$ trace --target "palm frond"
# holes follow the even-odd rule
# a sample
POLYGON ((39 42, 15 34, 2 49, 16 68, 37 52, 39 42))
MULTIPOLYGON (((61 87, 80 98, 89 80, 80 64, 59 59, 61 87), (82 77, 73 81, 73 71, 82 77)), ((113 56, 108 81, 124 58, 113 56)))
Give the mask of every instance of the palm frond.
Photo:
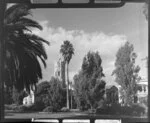
POLYGON ((47 59, 47 56, 43 43, 49 44, 49 42, 38 36, 33 34, 31 34, 31 28, 37 28, 41 30, 42 30, 42 26, 38 24, 39 23, 35 21, 24 17, 29 14, 30 14, 30 9, 28 5, 22 4, 15 4, 6 10, 5 15, 5 30, 6 28, 5 39, 7 48, 5 49, 7 50, 6 55, 6 60, 5 64, 6 68, 5 72, 8 77, 7 77, 6 81, 6 85, 14 85, 17 89, 22 90, 25 88, 30 91, 30 85, 35 85, 42 77, 42 71, 39 59, 43 64, 46 68, 46 64, 45 60, 47 59))
POLYGON ((15 24, 23 25, 27 27, 37 28, 41 30, 43 29, 42 26, 38 24, 39 23, 35 21, 27 18, 22 17, 22 18, 19 19, 15 24))
POLYGON ((5 34, 17 32, 15 31, 19 32, 22 31, 26 31, 30 32, 32 31, 25 26, 26 25, 18 24, 9 24, 5 25, 5 34))
POLYGON ((36 35, 32 34, 28 34, 30 33, 26 34, 26 37, 37 42, 38 44, 39 40, 41 43, 41 41, 49 45, 50 44, 49 41, 47 41, 44 39, 36 35))
POLYGON ((26 16, 30 14, 30 9, 29 5, 25 4, 16 4, 12 6, 6 10, 5 15, 5 21, 7 24, 10 23, 15 22, 21 18, 22 17, 26 16))
POLYGON ((72 44, 68 41, 64 41, 64 42, 61 46, 60 52, 64 58, 66 62, 68 62, 69 63, 71 59, 73 54, 74 54, 74 49, 72 44))

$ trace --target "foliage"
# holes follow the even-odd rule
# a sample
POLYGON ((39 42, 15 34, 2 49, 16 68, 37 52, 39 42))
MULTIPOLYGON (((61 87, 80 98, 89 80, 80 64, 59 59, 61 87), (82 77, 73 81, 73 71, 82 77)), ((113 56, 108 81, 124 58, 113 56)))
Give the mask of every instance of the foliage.
POLYGON ((145 107, 142 107, 144 106, 138 104, 134 104, 129 106, 122 106, 119 104, 114 104, 110 106, 106 105, 102 106, 104 107, 98 108, 97 107, 96 113, 98 114, 102 114, 117 115, 128 115, 132 116, 130 115, 134 116, 137 116, 146 115, 146 111, 145 107))
POLYGON ((50 81, 50 82, 45 81, 40 83, 37 87, 37 89, 35 95, 35 105, 37 105, 36 107, 38 108, 39 105, 40 109, 41 110, 42 110, 47 107, 50 106, 52 106, 55 111, 58 110, 59 110, 64 106, 65 98, 66 100, 65 95, 65 91, 62 87, 62 82, 57 79, 53 77, 52 77, 50 81))
POLYGON ((64 107, 60 110, 63 112, 68 112, 70 110, 66 107, 64 107))
POLYGON ((86 109, 88 109, 90 107, 91 109, 95 109, 101 105, 100 103, 103 98, 105 91, 105 81, 101 78, 104 77, 103 70, 101 65, 102 61, 100 56, 98 52, 88 52, 88 54, 84 57, 82 65, 82 69, 81 70, 78 74, 74 76, 74 83, 75 95, 75 99, 79 108, 86 109))
POLYGON ((140 103, 146 105, 144 106, 148 106, 148 97, 140 97, 139 100, 140 103))
POLYGON ((134 53, 134 49, 133 45, 128 42, 126 42, 124 46, 120 47, 120 48, 117 53, 116 56, 115 69, 112 74, 115 74, 116 78, 116 82, 120 85, 121 85, 121 90, 122 98, 124 102, 125 105, 131 105, 134 97, 137 92, 138 88, 137 83, 140 79, 140 76, 139 78, 138 74, 140 70, 140 67, 135 65, 135 60, 137 56, 135 52, 134 53))
POLYGON ((27 93, 24 91, 19 91, 14 87, 13 86, 13 90, 12 94, 13 92, 12 99, 13 97, 13 102, 18 105, 22 104, 23 102, 23 98, 27 96, 27 93))
POLYGON ((53 106, 50 106, 46 107, 44 110, 43 108, 43 112, 56 112, 57 111, 56 108, 53 107, 53 106))
POLYGON ((37 97, 39 98, 34 98, 36 99, 34 105, 33 103, 32 110, 35 111, 41 111, 46 107, 43 101, 42 100, 43 97, 37 97))
POLYGON ((18 105, 16 104, 9 104, 11 105, 5 104, 5 110, 15 110, 18 105))
POLYGON ((28 18, 27 16, 30 15, 30 7, 26 4, 15 4, 9 7, 8 7, 5 13, 4 24, 5 27, 4 38, 7 48, 6 46, 5 59, 6 57, 5 66, 5 75, 7 75, 7 77, 5 77, 5 82, 6 86, 15 86, 15 88, 19 91, 23 90, 25 87, 28 91, 30 89, 30 85, 35 85, 38 81, 38 80, 42 78, 42 74, 41 67, 39 61, 40 59, 46 68, 46 64, 45 59, 46 61, 47 57, 43 44, 43 43, 50 44, 45 40, 38 36, 33 34, 31 29, 36 28, 42 30, 42 27, 37 22, 33 20, 28 18))
POLYGON ((12 88, 10 87, 4 87, 4 103, 7 104, 12 104, 13 103, 12 92, 12 88))
POLYGON ((64 98, 65 96, 65 91, 62 87, 62 82, 60 81, 56 78, 52 77, 50 81, 50 87, 48 91, 49 102, 50 106, 52 106, 54 110, 58 110, 57 111, 59 110, 64 106, 66 98, 64 98))
POLYGON ((64 61, 68 63, 68 65, 71 59, 73 54, 74 54, 74 50, 73 46, 70 42, 66 40, 67 41, 63 41, 65 42, 61 45, 60 53, 62 53, 63 58, 64 56, 64 61))
POLYGON ((48 91, 50 87, 50 85, 48 81, 43 81, 45 82, 41 82, 41 83, 37 85, 37 88, 35 94, 35 107, 36 107, 40 110, 42 110, 49 105, 48 98, 48 91))
POLYGON ((35 104, 34 105, 16 105, 16 104, 12 104, 12 105, 5 105, 5 110, 9 110, 14 112, 34 112, 34 111, 42 111, 42 110, 39 110, 40 109, 35 107, 35 104), (38 110, 37 110, 38 109, 38 110))
POLYGON ((48 91, 50 87, 50 85, 48 81, 43 81, 45 82, 41 82, 41 83, 37 85, 37 88, 35 94, 35 101, 36 105, 39 105, 40 103, 41 107, 45 108, 45 107, 49 105, 48 100, 48 91), (44 107, 43 106, 44 104, 44 107))
POLYGON ((81 70, 79 73, 74 76, 74 97, 77 104, 77 108, 81 109, 82 110, 87 109, 88 105, 87 107, 87 102, 85 98, 85 91, 84 86, 85 88, 85 83, 83 83, 87 80, 86 79, 83 75, 81 70))
POLYGON ((69 103, 69 63, 71 59, 73 54, 74 54, 74 50, 73 46, 70 42, 66 40, 65 42, 64 40, 64 42, 61 46, 60 52, 62 55, 64 59, 66 67, 67 71, 66 69, 67 73, 67 79, 64 80, 67 80, 67 89, 66 87, 67 93, 67 107, 68 109, 70 104, 69 103))
POLYGON ((106 94, 105 102, 106 101, 105 103, 108 105, 111 105, 119 102, 119 95, 118 88, 115 86, 107 86, 105 94, 106 94))

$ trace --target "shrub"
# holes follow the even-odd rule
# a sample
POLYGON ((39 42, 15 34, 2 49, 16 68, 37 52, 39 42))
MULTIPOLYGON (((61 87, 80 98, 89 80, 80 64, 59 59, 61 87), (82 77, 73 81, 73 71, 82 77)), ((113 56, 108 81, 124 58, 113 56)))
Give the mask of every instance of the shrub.
POLYGON ((120 114, 125 115, 132 115, 133 113, 132 108, 129 106, 123 106, 122 105, 120 114))
POLYGON ((18 105, 16 104, 13 104, 9 105, 5 105, 5 110, 15 110, 18 105))
POLYGON ((27 108, 25 105, 18 105, 20 106, 16 106, 14 109, 15 112, 25 112, 27 108))
POLYGON ((120 114, 121 110, 121 108, 120 104, 112 104, 111 106, 105 105, 103 105, 103 106, 96 109, 96 113, 101 114, 109 114, 113 115, 120 114))
POLYGON ((63 107, 61 110, 62 112, 66 112, 70 111, 67 107, 63 107))
POLYGON ((30 112, 37 111, 41 111, 45 108, 41 107, 43 106, 39 104, 41 103, 36 104, 38 103, 31 105, 18 105, 14 104, 10 105, 5 105, 5 110, 10 110, 16 112, 30 112))
POLYGON ((53 108, 55 107, 49 106, 47 107, 42 111, 45 112, 57 112, 57 109, 53 108))
POLYGON ((134 104, 130 106, 122 106, 121 108, 120 104, 113 104, 110 106, 104 105, 103 107, 97 108, 96 113, 101 114, 106 114, 117 115, 118 114, 123 115, 127 115, 140 116, 145 114, 146 112, 146 110, 144 106, 138 104, 134 104))
POLYGON ((147 107, 148 105, 148 101, 147 97, 143 97, 139 99, 140 103, 145 104, 147 107))
POLYGON ((108 114, 108 106, 104 106, 104 107, 97 108, 96 111, 97 114, 108 114))
POLYGON ((47 110, 45 109, 49 106, 52 106, 53 107, 53 111, 59 111, 64 105, 66 101, 66 89, 65 91, 62 87, 62 82, 60 81, 56 78, 52 77, 50 81, 51 82, 43 82, 38 85, 37 88, 35 95, 35 108, 39 108, 37 109, 41 111, 44 109, 47 110))
MULTIPOLYGON (((33 104, 32 109, 34 111, 42 111, 45 107, 45 105, 43 101, 39 99, 38 101, 38 97, 37 99, 36 97, 35 104, 33 104)), ((40 98, 41 98, 41 97, 40 96, 40 98)))
POLYGON ((144 106, 140 104, 134 104, 133 106, 132 104, 132 108, 131 106, 133 113, 132 115, 138 115, 138 116, 142 115, 146 113, 146 110, 144 106))

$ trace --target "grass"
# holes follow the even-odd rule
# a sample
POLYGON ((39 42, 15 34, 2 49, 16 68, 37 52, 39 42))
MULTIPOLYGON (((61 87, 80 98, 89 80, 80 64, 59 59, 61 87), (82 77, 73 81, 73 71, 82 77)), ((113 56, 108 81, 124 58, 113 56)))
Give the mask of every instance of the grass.
MULTIPOLYGON (((112 119, 119 118, 138 118, 140 117, 133 116, 135 117, 128 115, 130 116, 124 115, 104 115, 90 114, 86 112, 65 112, 49 113, 41 113, 37 112, 27 113, 18 113, 8 112, 9 111, 5 112, 5 118, 8 119, 23 119, 21 118, 25 119, 40 118, 82 118, 80 119, 84 118, 82 119, 87 118, 114 118, 112 119)), ((141 116, 140 118, 148 118, 145 116, 141 116)))
POLYGON ((87 111, 82 112, 76 109, 73 109, 68 112, 58 112, 54 113, 53 111, 53 113, 49 112, 50 113, 42 112, 16 112, 15 110, 13 111, 12 109, 16 109, 17 106, 15 105, 5 105, 5 118, 8 119, 29 119, 36 118, 34 119, 43 118, 71 118, 83 119, 90 118, 97 118, 95 119, 100 118, 110 119, 127 118, 140 118, 147 119, 147 116, 140 116, 142 117, 137 116, 125 115, 119 115, 121 114, 116 115, 106 114, 107 115, 101 114, 92 114, 87 111))

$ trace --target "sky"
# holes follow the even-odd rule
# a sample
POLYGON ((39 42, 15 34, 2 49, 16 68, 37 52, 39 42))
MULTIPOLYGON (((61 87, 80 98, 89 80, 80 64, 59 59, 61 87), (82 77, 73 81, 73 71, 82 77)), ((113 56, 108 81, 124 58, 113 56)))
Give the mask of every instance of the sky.
POLYGON ((115 77, 111 76, 112 72, 115 68, 114 65, 116 57, 116 53, 121 46, 127 41, 134 45, 134 50, 137 54, 136 64, 142 67, 139 74, 142 78, 146 76, 146 72, 145 61, 140 60, 148 56, 148 24, 143 13, 143 8, 144 4, 139 4, 127 3, 124 7, 118 8, 105 9, 100 8, 96 9, 87 9, 83 8, 79 9, 36 9, 32 10, 32 18, 39 22, 43 27, 43 31, 35 30, 35 28, 32 32, 42 37, 50 42, 50 46, 44 45, 48 56, 47 62, 47 66, 46 70, 42 65, 43 79, 39 81, 51 80, 50 79, 54 74, 54 63, 58 60, 60 56, 60 52, 59 52, 61 44, 63 44, 63 41, 68 40, 72 43, 75 50, 75 53, 72 58, 69 65, 69 74, 70 80, 73 80, 73 76, 78 73, 81 68, 83 58, 87 53, 89 51, 98 51, 102 59, 102 63, 103 71, 105 75, 104 79, 108 85, 111 84, 115 84, 115 77))

